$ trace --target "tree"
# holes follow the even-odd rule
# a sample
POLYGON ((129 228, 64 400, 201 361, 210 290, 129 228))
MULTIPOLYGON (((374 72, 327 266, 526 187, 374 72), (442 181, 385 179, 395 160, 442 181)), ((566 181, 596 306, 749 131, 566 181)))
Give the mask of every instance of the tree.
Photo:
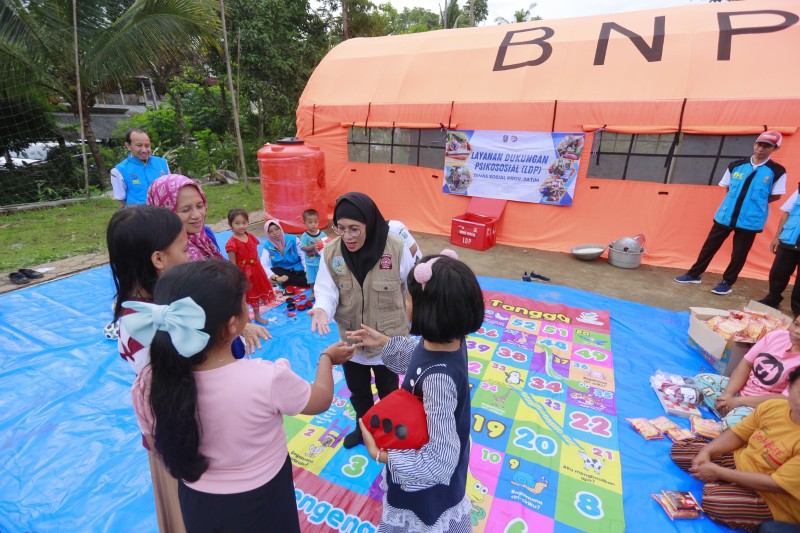
MULTIPOLYGON (((231 56, 237 63, 233 66, 235 83, 239 79, 240 110, 246 117, 253 116, 256 122, 255 128, 258 139, 263 139, 267 133, 272 134, 290 135, 294 133, 294 115, 299 98, 309 77, 327 50, 328 39, 323 21, 315 14, 310 12, 308 0, 228 0, 226 12, 231 42, 240 43, 240 52, 236 50, 236 43, 231 48, 231 56), (275 128, 281 131, 267 131, 275 128)), ((358 23, 354 23, 354 31, 359 31, 358 23)), ((215 70, 222 67, 212 62, 215 70)))
POLYGON ((79 69, 83 94, 77 95, 73 37, 73 13, 71 0, 0 0, 0 80, 10 80, 12 67, 20 66, 32 74, 37 86, 69 103, 72 112, 78 117, 79 104, 84 108, 83 123, 85 136, 103 183, 107 183, 108 175, 92 127, 89 109, 98 93, 144 71, 155 58, 177 54, 204 44, 216 45, 220 24, 215 0, 137 0, 124 11, 119 4, 94 0, 78 0, 79 69))
MULTIPOLYGON (((459 7, 457 0, 444 0, 445 2, 444 7, 440 6, 440 13, 441 25, 443 29, 453 28, 457 25, 459 17, 462 16, 462 12, 459 7)), ((468 19, 468 14, 465 20, 466 22, 468 19)))
POLYGON ((497 24, 501 24, 518 23, 538 20, 542 20, 540 16, 532 16, 532 12, 535 8, 537 4, 533 3, 525 10, 521 9, 514 12, 513 20, 511 21, 503 17, 498 17, 494 20, 497 24))
MULTIPOLYGON (((488 4, 487 0, 467 0, 466 4, 462 11, 465 20, 470 20, 470 6, 474 3, 472 18, 472 22, 470 25, 476 26, 488 18, 488 4)), ((462 24, 459 23, 460 27, 462 24)), ((468 24, 463 24, 465 26, 468 24)))
POLYGON ((431 11, 420 7, 410 8, 406 8, 395 16, 391 21, 391 34, 400 34, 424 32, 440 28, 438 15, 431 11))

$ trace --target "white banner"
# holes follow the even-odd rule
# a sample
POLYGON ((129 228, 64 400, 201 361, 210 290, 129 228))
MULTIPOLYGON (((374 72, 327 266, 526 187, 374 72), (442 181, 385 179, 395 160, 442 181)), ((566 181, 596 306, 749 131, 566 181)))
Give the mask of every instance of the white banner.
POLYGON ((585 137, 584 133, 556 133, 473 130, 450 130, 447 134, 447 142, 445 148, 445 181, 442 192, 450 194, 511 200, 565 206, 571 206, 585 137))

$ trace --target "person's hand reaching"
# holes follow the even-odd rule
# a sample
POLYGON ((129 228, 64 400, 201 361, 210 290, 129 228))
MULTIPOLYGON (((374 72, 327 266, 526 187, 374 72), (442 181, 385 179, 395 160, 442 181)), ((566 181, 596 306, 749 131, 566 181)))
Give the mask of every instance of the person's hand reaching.
POLYGON ((356 341, 356 346, 362 347, 385 346, 391 338, 362 323, 360 329, 353 331, 346 331, 346 338, 349 340, 356 341))
POLYGON ((268 330, 262 326, 250 323, 247 323, 241 333, 241 335, 244 339, 246 355, 250 355, 254 354, 256 350, 261 348, 261 339, 267 340, 272 338, 272 337, 268 330))
POLYGON ((329 321, 327 314, 324 310, 316 308, 309 311, 308 312, 312 319, 311 330, 312 332, 319 332, 320 336, 326 335, 330 332, 329 321))

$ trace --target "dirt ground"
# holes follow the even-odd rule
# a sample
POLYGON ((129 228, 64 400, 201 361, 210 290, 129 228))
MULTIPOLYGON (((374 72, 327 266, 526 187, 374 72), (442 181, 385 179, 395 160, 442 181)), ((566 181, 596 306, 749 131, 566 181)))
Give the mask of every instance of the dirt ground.
MULTIPOLYGON (((498 245, 482 252, 450 245, 449 236, 414 234, 425 253, 435 253, 446 247, 455 249, 462 260, 469 264, 478 275, 520 280, 524 272, 534 271, 551 279, 550 283, 671 310, 687 310, 689 306, 712 307, 726 309, 740 309, 751 300, 763 297, 767 291, 767 281, 740 278, 735 285, 733 293, 726 296, 713 295, 710 291, 721 279, 721 274, 706 273, 703 277, 703 283, 699 285, 677 284, 673 279, 677 275, 685 274, 684 270, 642 265, 635 269, 626 269, 613 266, 607 260, 607 252, 601 257, 592 261, 582 261, 575 258, 569 253, 552 252, 498 245)), ((787 295, 782 310, 790 314, 787 295)))
MULTIPOLYGON (((749 300, 762 298, 767 292, 767 281, 739 278, 732 294, 725 296, 714 295, 709 291, 722 279, 720 274, 706 273, 701 285, 682 285, 673 281, 674 276, 684 274, 683 270, 642 265, 635 269, 625 269, 612 266, 606 259, 607 253, 594 261, 580 261, 568 253, 552 252, 498 245, 482 252, 451 245, 448 236, 413 233, 424 253, 436 253, 445 248, 453 248, 466 263, 479 275, 520 280, 524 272, 534 271, 552 279, 550 283, 584 290, 612 297, 672 310, 685 310, 691 306, 712 307, 726 309, 741 309, 749 300)), ((31 268, 52 267, 43 279, 23 286, 11 285, 6 273, 0 277, 0 294, 59 278, 107 263, 107 255, 102 252, 35 266, 31 268)), ((259 237, 263 237, 263 213, 252 213, 251 231, 259 237)), ((228 229, 227 220, 211 225, 216 232, 228 229)), ((786 292, 781 311, 790 315, 788 297, 790 288, 786 292)))

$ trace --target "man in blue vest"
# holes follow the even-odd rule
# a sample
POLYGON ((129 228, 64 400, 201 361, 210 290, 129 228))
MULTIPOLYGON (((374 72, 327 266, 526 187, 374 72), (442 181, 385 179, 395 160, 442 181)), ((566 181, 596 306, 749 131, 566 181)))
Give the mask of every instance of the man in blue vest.
POLYGON ((139 204, 145 204, 148 187, 156 178, 170 173, 166 159, 151 155, 151 143, 148 134, 140 129, 131 129, 126 133, 125 146, 130 152, 127 158, 114 167, 111 171, 111 181, 114 198, 124 205, 139 204))
MULTIPOLYGON (((769 275, 769 293, 758 302, 777 309, 783 298, 782 294, 788 285, 791 275, 800 265, 800 204, 798 192, 800 186, 781 207, 783 213, 779 223, 775 238, 771 244, 772 252, 776 254, 769 275)), ((793 315, 800 314, 800 282, 796 281, 791 296, 791 307, 793 315)))
POLYGON ((699 284, 703 274, 713 258, 732 231, 734 235, 731 259, 723 275, 723 280, 710 291, 718 295, 726 295, 732 293, 732 286, 736 281, 746 261, 747 256, 757 234, 763 230, 768 214, 768 203, 775 201, 785 192, 786 173, 783 166, 770 160, 770 155, 781 146, 782 136, 779 131, 769 130, 761 134, 754 143, 752 158, 733 161, 729 166, 719 185, 727 188, 727 193, 714 218, 713 225, 695 263, 685 275, 674 278, 677 283, 699 284))

